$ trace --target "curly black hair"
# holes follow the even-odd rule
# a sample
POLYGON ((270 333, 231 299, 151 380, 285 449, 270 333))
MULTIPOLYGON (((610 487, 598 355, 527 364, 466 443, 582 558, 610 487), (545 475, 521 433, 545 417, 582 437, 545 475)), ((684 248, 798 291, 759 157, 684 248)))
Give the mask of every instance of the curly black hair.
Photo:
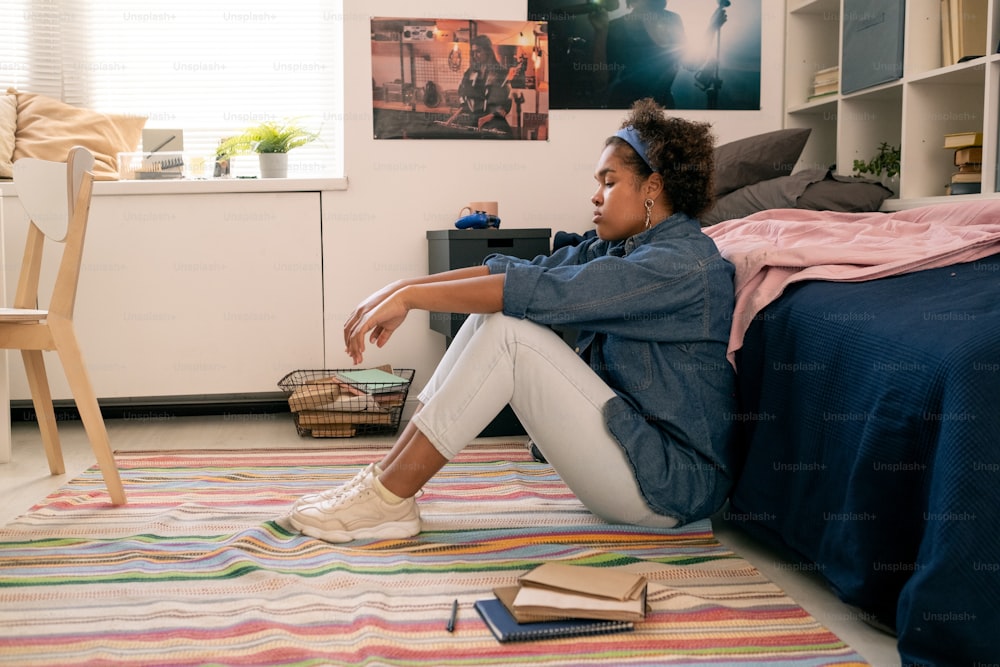
MULTIPOLYGON (((653 168, 663 176, 665 191, 674 211, 681 211, 696 219, 714 204, 714 151, 715 139, 710 123, 692 121, 666 115, 664 109, 651 98, 636 100, 620 128, 632 126, 647 146, 647 156, 653 168)), ((616 145, 625 164, 642 180, 653 174, 652 170, 629 144, 619 137, 611 136, 604 145, 616 145)))

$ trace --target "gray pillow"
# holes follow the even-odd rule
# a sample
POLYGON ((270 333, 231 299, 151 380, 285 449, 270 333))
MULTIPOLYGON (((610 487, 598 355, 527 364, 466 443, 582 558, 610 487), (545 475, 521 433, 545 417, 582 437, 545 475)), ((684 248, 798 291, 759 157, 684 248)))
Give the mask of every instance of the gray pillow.
POLYGON ((719 197, 743 187, 790 174, 799 158, 811 132, 811 128, 791 128, 764 133, 724 144, 715 148, 715 196, 719 197))
POLYGON ((708 226, 722 221, 744 217, 763 210, 787 208, 849 212, 878 211, 885 199, 892 195, 892 191, 877 182, 860 178, 831 174, 827 169, 814 169, 801 170, 793 174, 756 183, 720 197, 712 208, 700 218, 702 226, 708 226))
POLYGON ((800 209, 821 210, 831 210, 845 212, 869 212, 879 210, 883 202, 893 194, 892 190, 875 181, 856 177, 833 174, 829 174, 826 179, 810 184, 796 202, 795 207, 800 209))

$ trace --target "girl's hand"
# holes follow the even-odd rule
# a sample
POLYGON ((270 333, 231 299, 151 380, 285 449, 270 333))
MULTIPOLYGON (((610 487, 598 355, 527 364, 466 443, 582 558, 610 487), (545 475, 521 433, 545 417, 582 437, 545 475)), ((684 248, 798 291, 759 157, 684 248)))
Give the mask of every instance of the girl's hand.
POLYGON ((393 333, 404 322, 409 310, 397 290, 380 299, 376 299, 380 294, 373 295, 356 310, 345 325, 345 337, 346 351, 356 365, 362 363, 366 340, 380 348, 386 344, 393 333), (375 299, 375 305, 370 304, 375 299))
POLYGON ((386 299, 402 287, 401 283, 397 281, 386 286, 368 297, 357 306, 345 322, 343 335, 345 346, 349 345, 349 339, 350 333, 357 324, 363 318, 386 299))

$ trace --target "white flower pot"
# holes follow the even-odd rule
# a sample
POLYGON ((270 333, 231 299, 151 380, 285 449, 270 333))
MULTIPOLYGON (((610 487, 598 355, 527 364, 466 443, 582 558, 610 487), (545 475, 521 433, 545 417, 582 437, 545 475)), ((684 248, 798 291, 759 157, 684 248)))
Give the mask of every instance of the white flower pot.
POLYGON ((882 184, 893 192, 892 198, 898 198, 900 193, 900 179, 899 174, 890 177, 890 176, 883 174, 880 178, 882 184))
POLYGON ((260 172, 261 178, 283 178, 287 177, 287 167, 288 153, 258 153, 259 160, 260 172))

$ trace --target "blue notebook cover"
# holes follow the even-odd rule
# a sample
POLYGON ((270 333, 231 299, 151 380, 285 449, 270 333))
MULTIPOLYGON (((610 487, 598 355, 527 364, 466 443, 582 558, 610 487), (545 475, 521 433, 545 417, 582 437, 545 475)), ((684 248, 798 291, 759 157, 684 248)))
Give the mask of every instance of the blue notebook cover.
POLYGON ((620 621, 585 619, 570 619, 519 624, 498 599, 492 598, 476 601, 474 607, 499 642, 528 641, 585 635, 604 634, 634 630, 634 623, 630 621, 620 621))

